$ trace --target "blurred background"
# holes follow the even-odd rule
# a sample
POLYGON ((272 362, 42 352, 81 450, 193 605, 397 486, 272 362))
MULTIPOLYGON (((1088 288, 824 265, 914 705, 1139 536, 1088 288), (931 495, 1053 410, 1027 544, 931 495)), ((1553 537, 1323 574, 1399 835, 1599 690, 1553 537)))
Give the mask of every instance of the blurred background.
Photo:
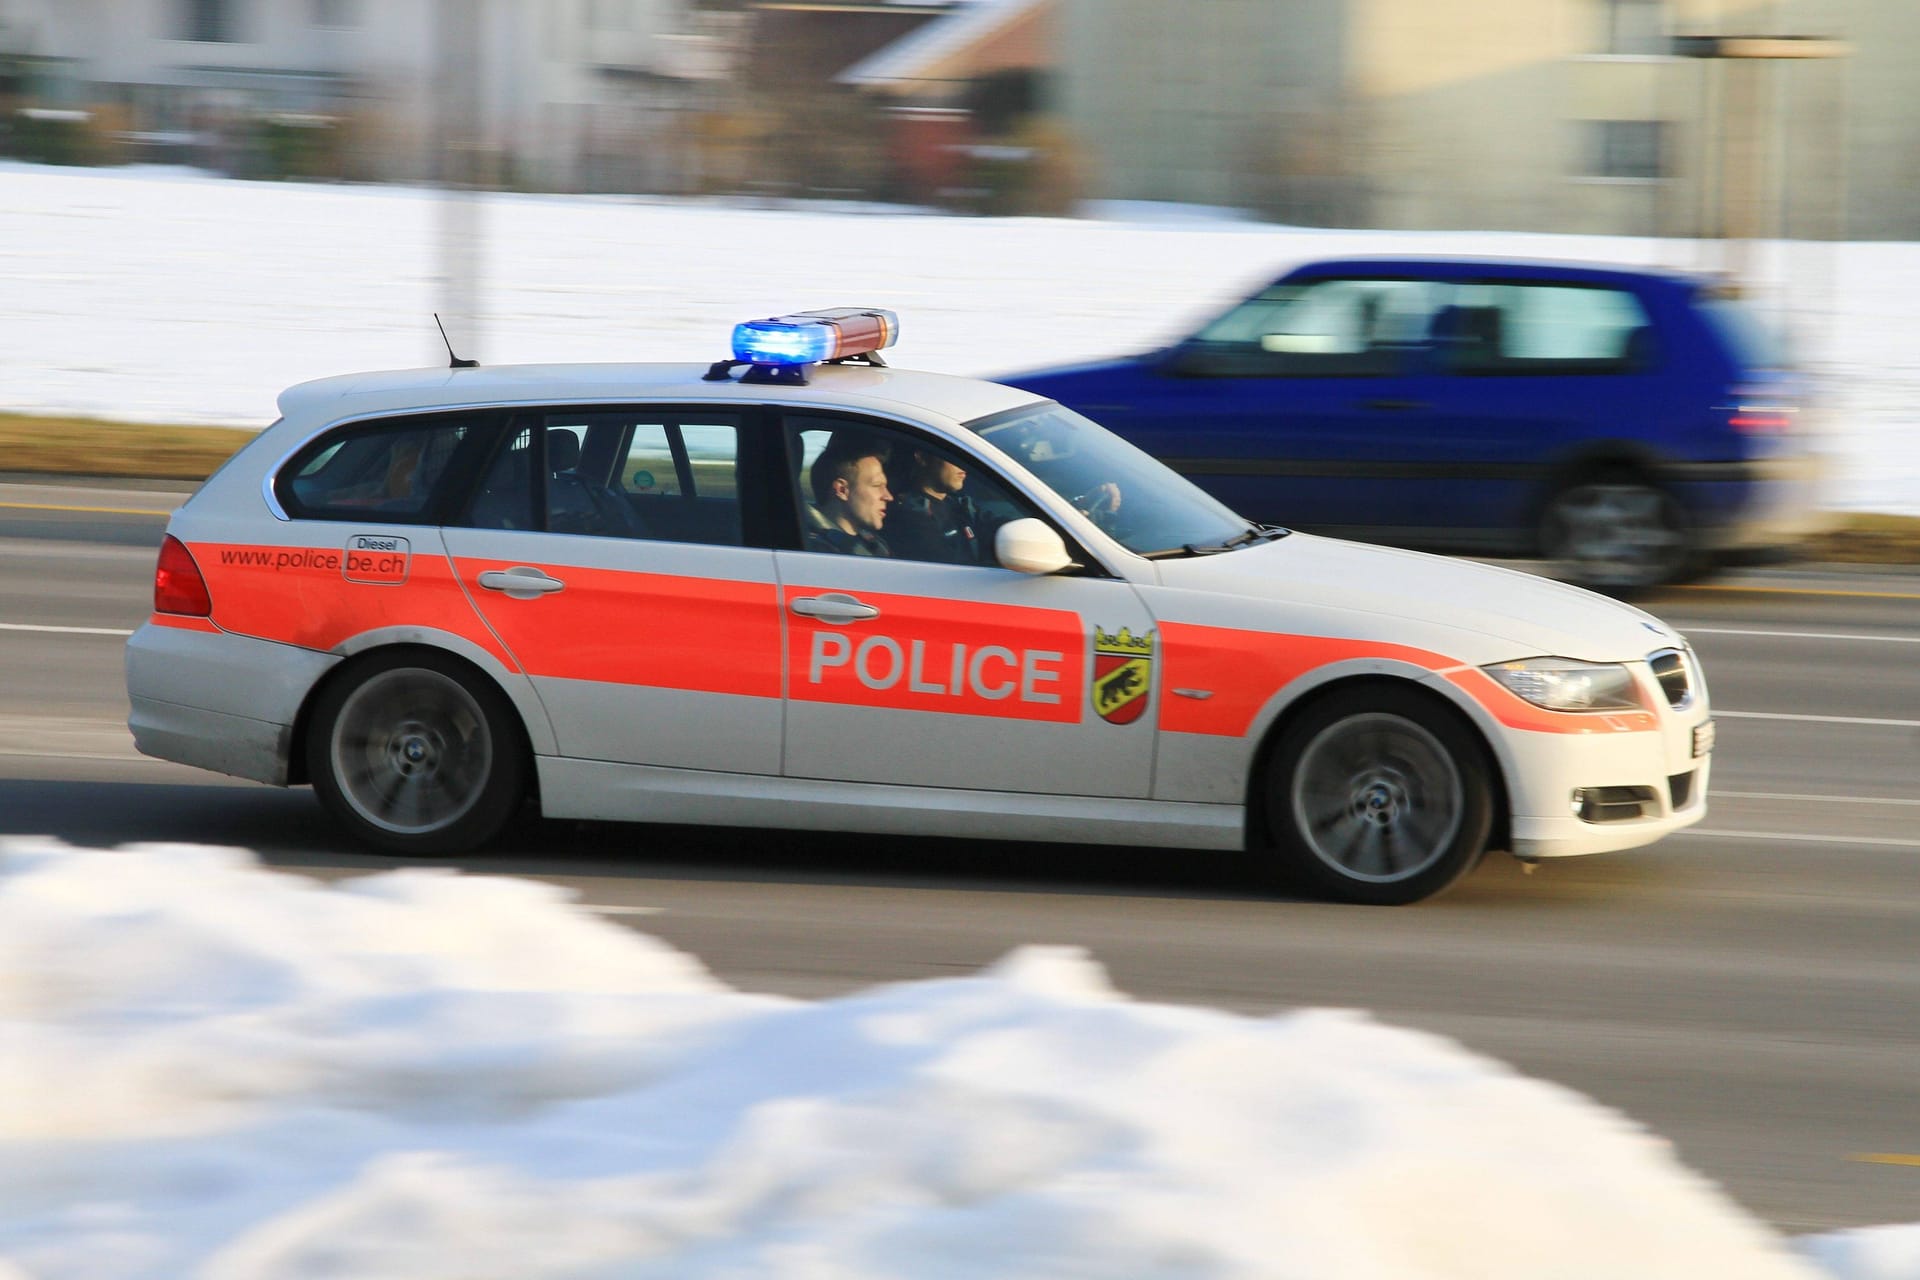
POLYGON ((183 163, 239 177, 457 184, 528 191, 826 197, 895 201, 986 213, 1063 214, 1087 199, 1175 201, 1234 207, 1294 225, 1497 229, 1645 236, 1920 239, 1920 123, 1907 70, 1920 54, 1920 9, 1904 0, 1208 0, 245 0, 0 0, 0 149, 13 158, 72 164, 183 163))

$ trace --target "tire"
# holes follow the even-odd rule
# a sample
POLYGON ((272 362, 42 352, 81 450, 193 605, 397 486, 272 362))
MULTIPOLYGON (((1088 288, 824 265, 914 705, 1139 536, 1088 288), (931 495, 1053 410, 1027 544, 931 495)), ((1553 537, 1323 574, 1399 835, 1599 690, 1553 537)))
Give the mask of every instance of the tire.
POLYGON ((496 836, 526 796, 527 756, 512 709, 498 689, 463 662, 432 650, 409 650, 369 656, 346 669, 323 690, 310 719, 306 748, 314 789, 326 809, 358 840, 387 852, 417 857, 474 850, 496 836))
POLYGON ((1699 573, 1702 563, 1686 513, 1672 494, 1635 472, 1611 471, 1578 479, 1554 492, 1543 508, 1539 539, 1542 555, 1555 563, 1557 575, 1580 586, 1617 595, 1683 581, 1699 573))
POLYGON ((1446 707, 1419 690, 1377 685, 1334 691, 1309 707, 1285 729, 1269 760, 1263 800, 1274 873, 1317 895, 1369 905, 1402 905, 1440 893, 1473 869, 1484 853, 1492 825, 1491 765, 1479 736, 1446 707))

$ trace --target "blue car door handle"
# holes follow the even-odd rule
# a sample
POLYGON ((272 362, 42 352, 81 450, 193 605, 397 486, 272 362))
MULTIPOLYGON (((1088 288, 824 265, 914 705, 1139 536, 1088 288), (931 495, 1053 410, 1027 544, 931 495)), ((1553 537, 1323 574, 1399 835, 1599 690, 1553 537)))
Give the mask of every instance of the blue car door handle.
POLYGON ((1408 399, 1379 398, 1362 401, 1361 407, 1372 410, 1391 411, 1410 411, 1428 409, 1430 405, 1423 401, 1408 399))

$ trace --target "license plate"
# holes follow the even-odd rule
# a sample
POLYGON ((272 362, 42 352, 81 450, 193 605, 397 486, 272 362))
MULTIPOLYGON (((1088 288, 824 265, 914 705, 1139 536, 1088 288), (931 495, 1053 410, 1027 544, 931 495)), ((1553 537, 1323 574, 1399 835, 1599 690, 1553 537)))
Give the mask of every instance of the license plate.
POLYGON ((1698 758, 1708 755, 1714 747, 1716 735, 1715 722, 1709 720, 1694 727, 1692 731, 1692 756, 1698 758))

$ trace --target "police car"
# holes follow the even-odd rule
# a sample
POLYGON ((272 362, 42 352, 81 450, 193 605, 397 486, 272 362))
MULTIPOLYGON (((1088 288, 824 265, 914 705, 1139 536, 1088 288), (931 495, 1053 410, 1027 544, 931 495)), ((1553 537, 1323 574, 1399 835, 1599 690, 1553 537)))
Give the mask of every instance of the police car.
POLYGON ((310 784, 339 824, 370 846, 411 857, 479 847, 531 800, 546 816, 1246 850, 1280 883, 1355 902, 1413 902, 1447 887, 1493 848, 1531 859, 1640 847, 1703 817, 1713 728, 1700 669, 1686 641, 1652 616, 1610 599, 1522 573, 1253 525, 1137 449, 1059 404, 989 382, 890 368, 879 355, 899 331, 892 313, 849 308, 741 324, 720 363, 439 368, 324 378, 283 392, 279 416, 172 516, 157 562, 154 610, 126 651, 132 734, 146 754, 273 784, 310 784))

